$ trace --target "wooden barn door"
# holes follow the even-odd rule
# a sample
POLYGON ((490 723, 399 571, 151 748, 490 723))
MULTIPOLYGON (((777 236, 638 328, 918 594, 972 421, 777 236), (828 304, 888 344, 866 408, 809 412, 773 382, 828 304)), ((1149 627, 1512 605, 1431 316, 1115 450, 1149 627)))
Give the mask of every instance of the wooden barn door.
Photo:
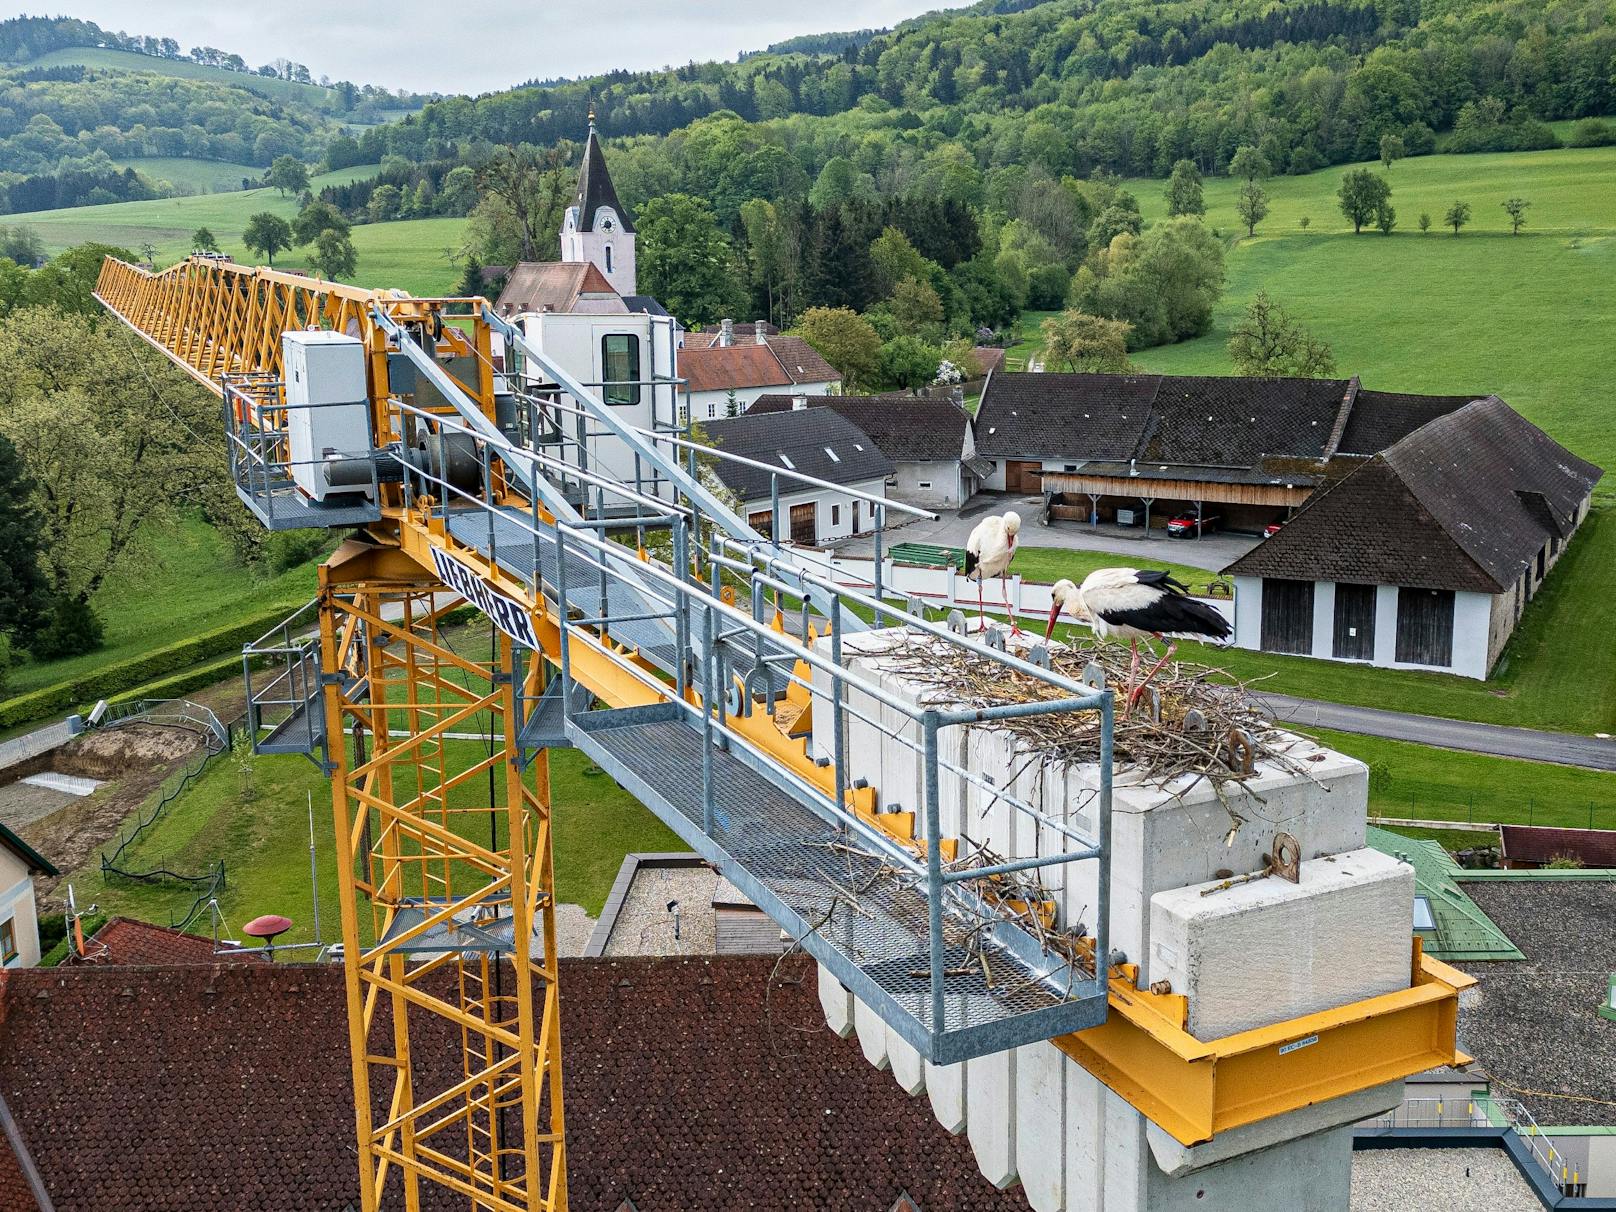
POLYGON ((1020 461, 1010 460, 1006 466, 1006 491, 1014 493, 1037 493, 1042 491, 1041 471, 1042 463, 1034 461, 1020 461))
POLYGON ((1262 606, 1261 646, 1264 651, 1280 653, 1310 654, 1312 650, 1314 602, 1314 582, 1306 581, 1266 578, 1263 583, 1262 606))
POLYGON ((1451 667, 1455 600, 1454 591, 1404 588, 1398 590, 1398 618, 1395 657, 1397 661, 1440 667, 1451 667))
POLYGON ((1371 660, 1374 655, 1374 648, 1377 590, 1376 586, 1338 583, 1335 590, 1333 656, 1344 659, 1371 660))
POLYGON ((800 545, 813 546, 817 541, 816 514, 816 503, 810 502, 805 504, 791 505, 790 510, 790 535, 792 542, 800 545))

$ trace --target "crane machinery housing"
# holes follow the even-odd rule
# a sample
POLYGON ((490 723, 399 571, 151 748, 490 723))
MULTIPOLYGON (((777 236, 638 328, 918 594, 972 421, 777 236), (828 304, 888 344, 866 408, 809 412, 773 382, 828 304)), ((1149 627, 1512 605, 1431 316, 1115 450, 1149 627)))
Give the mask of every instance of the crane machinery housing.
MULTIPOLYGON (((196 256, 156 274, 109 257, 95 295, 109 311, 220 398, 232 482, 242 502, 268 529, 329 528, 349 533, 320 569, 317 600, 247 650, 251 722, 260 751, 309 754, 331 779, 362 1209, 418 1208, 432 1186, 499 1212, 565 1209, 568 1199, 548 751, 569 745, 585 752, 774 918, 829 976, 929 1065, 945 1066, 1050 1041, 1184 1146, 1452 1060, 1459 974, 1413 952, 1406 989, 1211 1044, 1189 1035, 1186 998, 1145 988, 1138 956, 1118 952, 1107 934, 1112 873, 1111 693, 1052 672, 1045 660, 905 614, 881 593, 879 546, 888 510, 922 512, 870 497, 878 535, 877 585, 852 591, 778 541, 753 529, 713 488, 707 461, 734 457, 694 442, 674 402, 681 386, 671 356, 644 381, 651 413, 626 420, 607 384, 580 381, 480 298, 414 298, 196 256), (951 729, 1036 714, 1089 716, 1101 750, 1092 814, 1061 820, 1012 786, 991 787, 938 740, 951 729), (896 626, 1037 686, 1032 702, 978 709, 915 702, 855 668, 842 649, 855 633, 896 626), (971 860, 944 828, 940 802, 951 785, 974 785, 1055 842, 1030 855, 971 860), (1080 869, 1093 894, 1087 916, 1054 941, 1051 910, 1006 892, 1025 876, 1080 869), (459 1080, 431 1089, 411 1063, 411 1023, 423 1015, 448 1020, 463 1041, 459 1080), (846 744, 854 727, 869 727, 904 753, 913 803, 881 795, 846 744), (468 604, 493 620, 493 650, 478 656, 454 649, 443 620, 468 604), (1282 1044, 1312 1034, 1306 1082, 1282 1044), (454 739, 469 730, 487 735, 484 747, 454 739)), ((777 487, 813 480, 763 464, 777 487)))

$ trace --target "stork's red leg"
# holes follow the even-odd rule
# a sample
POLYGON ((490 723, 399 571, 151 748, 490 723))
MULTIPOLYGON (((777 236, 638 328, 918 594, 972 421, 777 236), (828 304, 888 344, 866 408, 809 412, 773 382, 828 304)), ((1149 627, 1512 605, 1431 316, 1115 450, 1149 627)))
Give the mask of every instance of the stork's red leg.
POLYGON ((1017 624, 1014 610, 1009 600, 1007 582, 1003 572, 1000 576, 1001 584, 1001 591, 1010 623, 1011 630, 1013 635, 1021 635, 1021 630, 1017 624))
POLYGON ((1168 641, 1167 646, 1161 659, 1151 668, 1144 678, 1133 691, 1129 703, 1130 708, 1153 678, 1168 662, 1176 652, 1177 646, 1176 641, 1168 641))

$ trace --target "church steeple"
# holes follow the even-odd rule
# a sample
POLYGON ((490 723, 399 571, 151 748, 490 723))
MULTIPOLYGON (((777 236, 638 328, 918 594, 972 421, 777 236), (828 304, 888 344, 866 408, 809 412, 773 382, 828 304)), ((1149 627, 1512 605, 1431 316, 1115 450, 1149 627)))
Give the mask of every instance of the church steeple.
POLYGON ((635 294, 635 232, 632 215, 617 197, 601 148, 595 124, 595 111, 592 103, 589 110, 589 126, 574 205, 567 210, 560 235, 561 259, 565 262, 593 262, 620 294, 635 294))

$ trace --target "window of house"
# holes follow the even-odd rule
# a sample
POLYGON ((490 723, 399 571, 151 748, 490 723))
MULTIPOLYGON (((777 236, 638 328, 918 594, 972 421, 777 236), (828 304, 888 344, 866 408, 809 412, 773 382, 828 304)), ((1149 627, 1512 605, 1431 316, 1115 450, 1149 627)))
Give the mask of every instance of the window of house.
POLYGON ((611 245, 607 244, 604 249, 605 257, 605 271, 609 275, 613 272, 614 266, 613 249, 611 245))
POLYGON ((837 463, 841 462, 840 458, 833 449, 827 446, 823 448, 825 452, 833 462, 837 463))
POLYGON ((932 485, 931 481, 918 481, 918 489, 927 490, 931 489, 932 485))
POLYGON ((16 942, 15 919, 9 919, 0 925, 0 962, 8 964, 17 958, 19 954, 16 942))
POLYGON ((840 525, 840 508, 839 504, 831 504, 831 525, 834 527, 840 525))
POLYGON ((706 406, 708 420, 709 419, 714 419, 716 415, 716 405, 710 402, 706 406))
POLYGON ((778 454, 781 462, 787 469, 796 470, 795 465, 788 455, 782 453, 778 454))
POLYGON ((1413 927, 1416 931, 1436 929, 1436 924, 1428 897, 1416 895, 1414 899, 1413 914, 1413 927))
POLYGON ((640 349, 639 336, 632 334, 608 334, 602 337, 602 359, 605 403, 616 405, 638 405, 641 399, 641 388, 639 383, 640 349))

